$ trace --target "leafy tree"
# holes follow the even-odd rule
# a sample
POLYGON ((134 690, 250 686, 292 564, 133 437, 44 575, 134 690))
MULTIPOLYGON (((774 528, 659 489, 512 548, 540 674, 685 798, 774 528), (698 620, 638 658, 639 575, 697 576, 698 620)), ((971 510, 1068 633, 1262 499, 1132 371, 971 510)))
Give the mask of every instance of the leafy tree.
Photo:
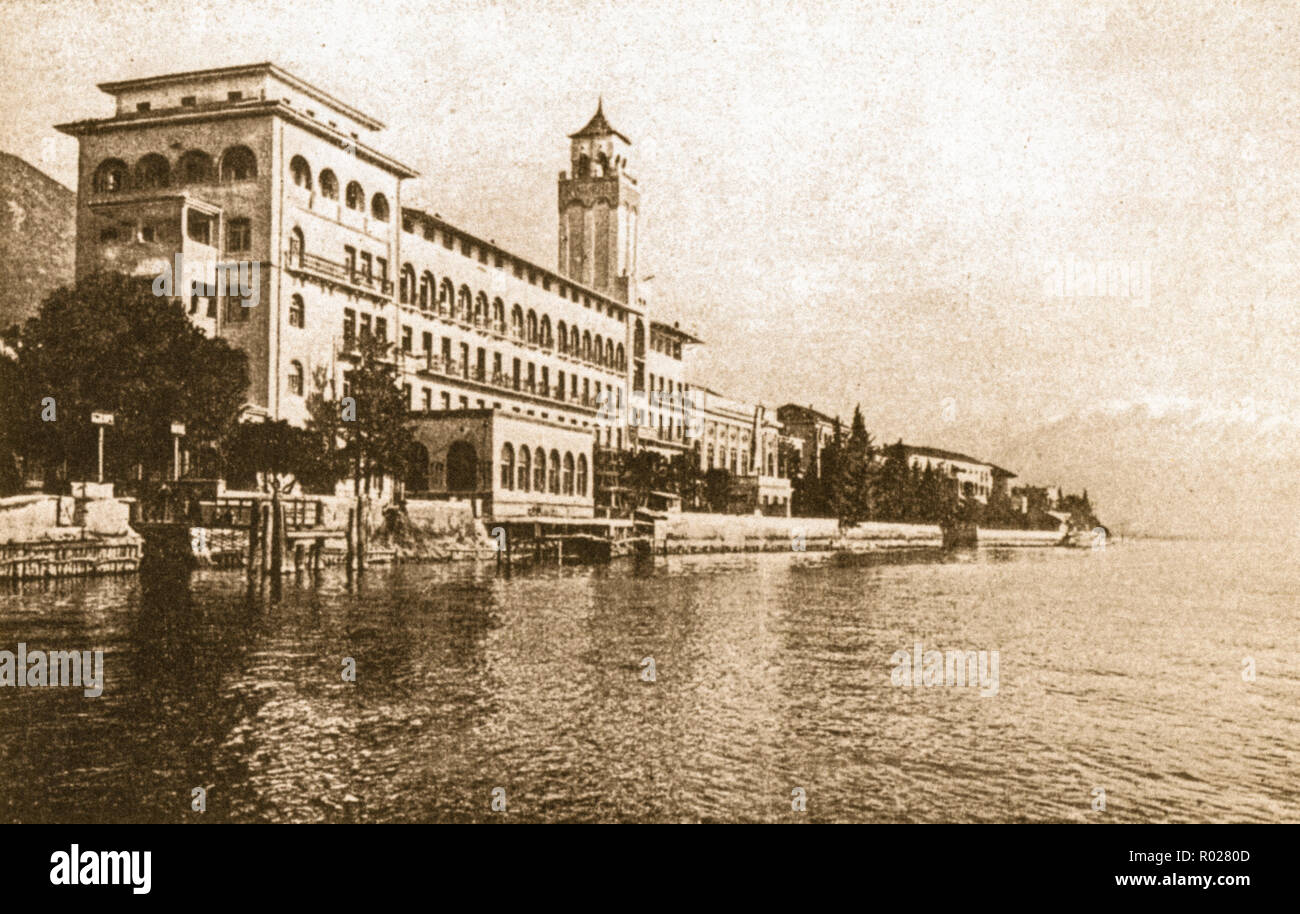
POLYGON ((38 458, 48 470, 65 463, 76 476, 88 477, 96 465, 96 433, 89 416, 98 409, 115 413, 107 459, 120 477, 136 464, 149 476, 165 477, 172 458, 171 422, 184 422, 190 447, 221 439, 236 421, 250 381, 246 354, 221 339, 210 338, 189 320, 179 302, 154 295, 149 280, 116 273, 98 273, 52 293, 23 328, 17 342, 20 396, 16 446, 25 454, 38 458), (54 421, 45 421, 41 414, 50 403, 53 399, 54 421))
POLYGON ((706 472, 704 476, 704 499, 713 513, 725 513, 729 507, 732 484, 732 474, 728 469, 721 467, 714 467, 706 472))
POLYGON ((358 341, 359 361, 348 373, 347 394, 336 401, 326 398, 323 390, 319 390, 314 403, 309 402, 309 429, 324 449, 321 463, 312 472, 319 474, 337 473, 344 468, 350 468, 358 493, 370 490, 373 482, 386 474, 396 477, 405 476, 416 441, 409 426, 408 404, 398 384, 398 368, 387 357, 391 345, 364 334, 358 341))
POLYGON ((224 441, 225 463, 227 476, 260 477, 261 485, 268 491, 280 493, 290 490, 299 478, 315 466, 316 438, 309 430, 296 427, 283 420, 239 423, 224 441))

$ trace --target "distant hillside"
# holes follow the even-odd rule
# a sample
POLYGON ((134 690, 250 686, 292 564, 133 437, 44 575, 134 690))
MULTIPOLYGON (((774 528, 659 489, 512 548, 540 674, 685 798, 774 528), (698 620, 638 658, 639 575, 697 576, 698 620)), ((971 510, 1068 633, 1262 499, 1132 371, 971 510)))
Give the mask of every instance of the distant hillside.
POLYGON ((75 253, 75 193, 18 157, 0 151, 0 191, 4 204, 0 211, 0 329, 32 315, 53 288, 73 282, 75 253))

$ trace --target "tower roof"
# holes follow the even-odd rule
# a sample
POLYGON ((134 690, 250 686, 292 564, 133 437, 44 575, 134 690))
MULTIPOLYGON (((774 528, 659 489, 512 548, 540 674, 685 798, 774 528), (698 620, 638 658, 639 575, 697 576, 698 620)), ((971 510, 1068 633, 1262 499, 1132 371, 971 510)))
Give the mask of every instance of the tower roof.
POLYGON ((597 112, 581 130, 569 135, 571 139, 576 138, 594 136, 604 136, 613 135, 618 137, 625 143, 631 145, 630 139, 610 125, 603 113, 603 98, 599 98, 597 112))

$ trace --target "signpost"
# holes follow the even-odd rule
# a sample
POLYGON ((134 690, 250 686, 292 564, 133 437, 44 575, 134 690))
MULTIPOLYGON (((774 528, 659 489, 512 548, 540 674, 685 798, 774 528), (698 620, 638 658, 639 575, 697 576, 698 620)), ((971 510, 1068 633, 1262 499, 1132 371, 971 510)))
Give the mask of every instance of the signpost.
POLYGON ((114 414, 110 412, 94 411, 91 416, 91 423, 98 427, 98 463, 97 482, 104 483, 104 447, 105 427, 114 425, 114 414))
POLYGON ((173 475, 174 481, 178 481, 181 476, 181 464, 180 441, 181 437, 185 436, 186 430, 184 423, 174 422, 171 425, 171 433, 173 437, 174 474, 173 475))

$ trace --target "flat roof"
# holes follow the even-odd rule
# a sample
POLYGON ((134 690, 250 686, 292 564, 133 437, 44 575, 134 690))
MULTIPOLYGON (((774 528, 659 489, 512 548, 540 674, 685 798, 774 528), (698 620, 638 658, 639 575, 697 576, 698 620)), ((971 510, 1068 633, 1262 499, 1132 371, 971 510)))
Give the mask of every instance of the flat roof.
POLYGON ((426 221, 438 228, 452 232, 477 245, 508 258, 557 282, 563 283, 578 289, 585 295, 591 296, 628 314, 644 317, 644 313, 628 303, 592 288, 578 281, 536 263, 521 255, 514 253, 490 240, 486 240, 449 222, 439 215, 414 207, 403 205, 402 212, 404 217, 408 216, 426 221))
POLYGON ((353 107, 306 81, 290 73, 272 62, 264 62, 165 74, 148 77, 102 82, 96 85, 100 90, 115 96, 125 92, 198 79, 213 79, 260 74, 273 76, 307 95, 335 108, 368 129, 380 130, 385 128, 385 123, 353 107))

